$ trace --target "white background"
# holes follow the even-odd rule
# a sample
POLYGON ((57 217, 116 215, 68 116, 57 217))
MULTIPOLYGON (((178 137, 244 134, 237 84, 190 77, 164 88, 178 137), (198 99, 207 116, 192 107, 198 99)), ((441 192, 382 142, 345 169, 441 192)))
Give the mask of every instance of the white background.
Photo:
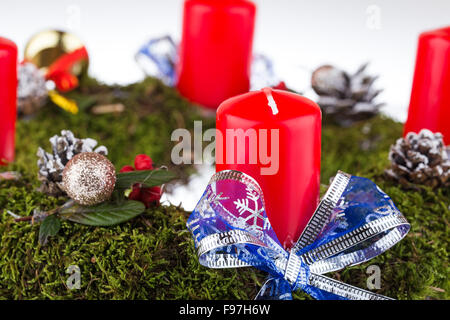
MULTIPOLYGON (((309 88, 310 71, 323 63, 330 63, 350 71, 356 70, 360 64, 370 60, 369 71, 380 76, 377 85, 385 90, 378 100, 387 103, 382 111, 403 122, 406 118, 412 80, 418 35, 422 31, 450 25, 450 0, 389 0, 368 1, 364 0, 324 0, 306 1, 284 0, 255 0, 258 7, 254 51, 265 54, 273 60, 278 76, 294 89, 302 91, 311 98, 316 98, 309 88)), ((182 0, 113 1, 107 0, 12 1, 0 0, 0 35, 9 38, 17 43, 21 55, 28 39, 35 33, 43 29, 54 28, 69 30, 80 36, 87 46, 91 61, 90 74, 108 83, 127 83, 142 80, 143 74, 134 59, 134 54, 149 38, 169 34, 178 40, 181 34, 182 0)), ((192 202, 196 201, 199 197, 193 197, 192 202)))
MULTIPOLYGON (((378 100, 388 102, 383 111, 400 120, 405 120, 410 92, 418 34, 425 30, 450 25, 450 0, 444 0, 389 0, 368 1, 364 0, 317 0, 313 1, 279 0, 255 0, 258 7, 254 51, 268 55, 274 61, 277 74, 295 89, 304 91, 307 96, 315 97, 308 91, 310 70, 324 63, 331 63, 350 71, 355 70, 362 62, 371 61, 370 72, 381 75, 377 85, 385 90, 378 100)), ((47 28, 58 28, 71 30, 81 37, 86 44, 91 58, 90 74, 108 83, 127 83, 141 80, 143 74, 134 60, 134 54, 147 39, 168 33, 176 39, 180 38, 183 0, 147 0, 107 1, 103 0, 15 1, 0 0, 0 35, 11 39, 17 43, 22 53, 27 41, 34 33, 47 28)))

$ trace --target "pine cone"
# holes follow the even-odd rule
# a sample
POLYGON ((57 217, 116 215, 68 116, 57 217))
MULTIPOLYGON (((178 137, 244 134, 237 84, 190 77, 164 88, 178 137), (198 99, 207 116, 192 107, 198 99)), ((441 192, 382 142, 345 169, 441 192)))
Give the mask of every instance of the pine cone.
POLYGON ((368 64, 363 64, 356 73, 352 75, 331 65, 325 65, 318 68, 313 72, 311 80, 312 87, 319 96, 318 103, 322 110, 325 119, 328 119, 342 126, 348 126, 357 121, 368 119, 378 114, 380 107, 384 104, 376 104, 373 99, 383 90, 377 90, 373 88, 373 84, 378 76, 370 76, 365 73, 368 64))
POLYGON ((52 196, 57 196, 66 195, 62 187, 62 173, 66 164, 77 154, 84 152, 96 152, 105 156, 109 153, 105 146, 100 146, 96 148, 97 142, 96 140, 90 138, 82 139, 75 138, 72 132, 68 130, 61 130, 61 136, 55 135, 49 139, 52 147, 52 153, 49 153, 40 147, 38 149, 37 155, 40 159, 36 162, 39 168, 38 178, 41 182, 41 187, 37 190, 52 196))
POLYGON ((17 107, 19 115, 29 115, 34 113, 44 106, 47 100, 47 94, 46 81, 44 76, 38 68, 32 63, 25 63, 18 66, 18 79, 17 102, 17 107))
POLYGON ((398 139, 395 144, 391 146, 389 156, 391 163, 391 168, 385 171, 388 177, 392 178, 405 186, 409 186, 411 183, 427 185, 433 188, 450 186, 450 160, 443 142, 442 133, 433 133, 426 129, 424 129, 418 134, 412 132, 408 133, 406 137, 398 139))

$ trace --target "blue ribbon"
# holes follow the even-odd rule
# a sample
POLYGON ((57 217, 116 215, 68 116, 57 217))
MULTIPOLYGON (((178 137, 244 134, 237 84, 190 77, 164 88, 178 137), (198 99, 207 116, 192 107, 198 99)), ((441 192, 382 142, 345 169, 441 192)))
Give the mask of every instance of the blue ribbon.
POLYGON ((136 54, 135 59, 146 75, 155 77, 159 79, 169 86, 174 86, 176 79, 175 66, 177 58, 177 46, 170 36, 167 35, 162 37, 150 39, 147 43, 142 46, 136 54))
POLYGON ((196 207, 188 219, 187 226, 193 235, 200 263, 206 267, 215 268, 245 267, 252 266, 267 272, 269 276, 255 299, 292 299, 292 291, 302 290, 317 299, 390 299, 381 295, 364 290, 327 277, 323 274, 368 261, 387 250, 403 238, 411 227, 389 197, 369 179, 349 175, 339 171, 306 227, 292 249, 286 251, 280 243, 266 215, 262 190, 254 179, 243 172, 229 170, 215 173, 196 207))

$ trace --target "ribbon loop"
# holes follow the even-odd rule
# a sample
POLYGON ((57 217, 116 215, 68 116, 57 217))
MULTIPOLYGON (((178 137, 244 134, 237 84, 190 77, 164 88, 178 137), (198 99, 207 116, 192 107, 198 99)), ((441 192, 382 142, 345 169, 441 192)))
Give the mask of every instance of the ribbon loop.
POLYGON ((369 260, 387 250, 398 242, 406 235, 410 228, 409 224, 388 196, 371 181, 365 178, 351 176, 342 172, 338 172, 325 195, 293 249, 293 251, 301 255, 305 262, 309 265, 312 272, 319 274, 340 270, 345 267, 362 263, 369 260))

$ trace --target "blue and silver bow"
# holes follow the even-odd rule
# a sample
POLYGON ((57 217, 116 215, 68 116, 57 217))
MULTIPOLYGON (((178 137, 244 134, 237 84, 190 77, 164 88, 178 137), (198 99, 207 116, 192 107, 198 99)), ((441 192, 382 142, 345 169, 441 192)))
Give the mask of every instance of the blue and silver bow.
MULTIPOLYGON (((139 49, 135 56, 136 61, 146 75, 154 77, 159 79, 168 86, 174 86, 176 82, 176 77, 175 66, 178 60, 178 46, 171 36, 168 35, 157 38, 152 38, 139 49)), ((260 54, 255 54, 252 59, 251 76, 251 90, 258 90, 266 87, 270 87, 278 84, 279 80, 274 71, 273 65, 270 59, 264 55, 260 54)))
POLYGON ((322 274, 365 262, 384 252, 402 239, 410 229, 410 225, 396 207, 389 196, 368 179, 349 175, 339 171, 294 247, 288 251, 283 248, 270 224, 265 211, 262 190, 254 179, 242 172, 229 170, 216 173, 212 178, 198 204, 188 219, 187 226, 193 235, 200 263, 209 268, 228 268, 252 266, 269 273, 269 277, 257 295, 256 299, 292 299, 292 291, 300 289, 317 299, 390 299, 388 298, 332 279, 322 274))

